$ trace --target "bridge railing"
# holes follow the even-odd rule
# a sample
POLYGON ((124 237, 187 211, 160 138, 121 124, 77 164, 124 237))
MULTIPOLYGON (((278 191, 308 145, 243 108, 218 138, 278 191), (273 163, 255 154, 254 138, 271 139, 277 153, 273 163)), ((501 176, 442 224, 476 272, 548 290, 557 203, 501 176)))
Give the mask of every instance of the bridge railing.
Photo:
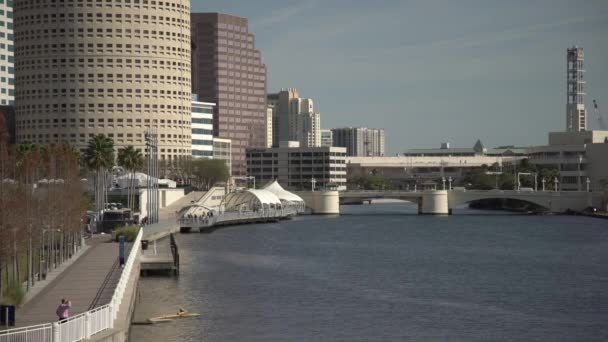
POLYGON ((108 329, 112 329, 130 277, 136 258, 140 251, 143 229, 140 229, 126 261, 119 280, 110 303, 80 314, 74 316, 62 321, 0 331, 0 342, 76 342, 89 338, 93 335, 108 329))

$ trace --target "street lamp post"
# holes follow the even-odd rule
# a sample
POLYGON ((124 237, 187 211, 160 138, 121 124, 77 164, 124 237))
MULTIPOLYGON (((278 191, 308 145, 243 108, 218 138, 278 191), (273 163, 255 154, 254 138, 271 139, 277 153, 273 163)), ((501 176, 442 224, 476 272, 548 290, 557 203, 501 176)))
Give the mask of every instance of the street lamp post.
POLYGON ((578 191, 582 191, 581 177, 582 165, 583 156, 579 154, 578 157, 578 175, 577 179, 578 191))
POLYGON ((313 178, 315 177, 311 178, 311 191, 313 192, 315 191, 315 187, 316 183, 317 182, 315 178, 313 178))
POLYGON ((546 180, 543 176, 542 181, 542 191, 545 192, 545 188, 546 180))
POLYGON ((587 177, 586 180, 586 191, 589 192, 590 192, 590 184, 591 182, 589 177, 587 177))
POLYGON ((557 192, 558 190, 558 185, 559 181, 558 181, 557 177, 554 177, 553 184, 554 182, 554 191, 557 192))
POLYGON ((445 190, 446 190, 446 178, 444 177, 442 177, 442 189, 445 190))
POLYGON ((156 127, 152 126, 147 129, 145 133, 145 138, 148 158, 147 173, 147 210, 148 224, 158 222, 158 205, 159 207, 158 197, 158 136, 156 127))
POLYGON ((448 189, 451 190, 452 190, 452 182, 453 180, 451 176, 449 176, 448 179, 448 189))

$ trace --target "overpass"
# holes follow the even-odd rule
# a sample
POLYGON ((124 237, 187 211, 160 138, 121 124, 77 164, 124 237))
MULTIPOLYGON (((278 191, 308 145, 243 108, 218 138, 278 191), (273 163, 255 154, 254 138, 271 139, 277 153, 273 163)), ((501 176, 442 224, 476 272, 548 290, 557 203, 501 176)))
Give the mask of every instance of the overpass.
MULTIPOLYGON (((367 201, 375 199, 396 199, 409 201, 418 204, 418 213, 423 214, 449 214, 451 209, 477 200, 488 199, 513 199, 533 203, 555 213, 562 213, 570 210, 581 211, 590 206, 601 207, 603 200, 601 192, 556 191, 504 190, 451 190, 399 191, 385 190, 387 191, 345 191, 337 193, 337 196, 324 196, 338 201, 367 201)), ((316 212, 324 212, 318 205, 309 205, 308 200, 306 205, 316 212)), ((307 201, 307 196, 303 196, 307 201)))

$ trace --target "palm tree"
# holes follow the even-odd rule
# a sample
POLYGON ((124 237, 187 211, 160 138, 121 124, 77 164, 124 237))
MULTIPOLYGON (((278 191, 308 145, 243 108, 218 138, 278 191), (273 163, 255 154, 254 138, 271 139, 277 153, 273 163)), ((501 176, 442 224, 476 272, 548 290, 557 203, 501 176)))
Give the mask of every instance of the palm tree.
POLYGON ((106 191, 106 178, 107 170, 111 168, 114 164, 114 144, 112 139, 101 134, 90 140, 83 156, 84 163, 90 170, 95 172, 95 204, 96 212, 99 213, 104 208, 106 191))
POLYGON ((133 210, 135 210, 134 206, 135 204, 135 175, 136 171, 142 168, 144 163, 144 159, 143 155, 140 150, 136 150, 133 146, 129 146, 119 150, 117 159, 118 165, 122 167, 129 172, 129 181, 127 198, 127 206, 133 210))

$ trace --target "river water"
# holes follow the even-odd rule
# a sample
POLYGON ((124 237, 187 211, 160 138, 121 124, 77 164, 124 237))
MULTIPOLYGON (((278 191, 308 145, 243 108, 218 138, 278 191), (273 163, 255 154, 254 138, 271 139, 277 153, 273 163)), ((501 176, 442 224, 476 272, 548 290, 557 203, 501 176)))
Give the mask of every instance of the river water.
POLYGON ((382 204, 369 206, 343 206, 340 217, 304 216, 280 223, 227 227, 208 234, 178 235, 181 258, 181 274, 179 279, 162 277, 141 278, 135 320, 175 312, 181 307, 199 313, 200 317, 149 326, 132 326, 132 341, 497 341, 608 341, 608 221, 581 217, 559 216, 523 216, 463 209, 448 217, 416 216, 416 207, 406 204, 382 204))

